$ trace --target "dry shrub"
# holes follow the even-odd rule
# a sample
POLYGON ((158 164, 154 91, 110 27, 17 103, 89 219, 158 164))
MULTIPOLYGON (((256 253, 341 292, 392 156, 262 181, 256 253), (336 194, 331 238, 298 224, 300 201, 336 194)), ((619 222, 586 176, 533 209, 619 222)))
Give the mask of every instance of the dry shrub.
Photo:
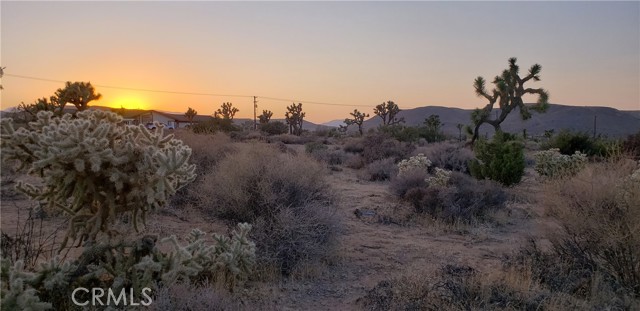
POLYGON ((356 153, 362 153, 364 150, 364 145, 363 138, 348 137, 350 138, 346 138, 344 144, 343 149, 345 152, 356 153))
POLYGON ((551 236, 553 256, 548 259, 552 264, 566 267, 558 272, 552 269, 539 273, 539 279, 553 289, 588 299, 590 292, 596 282, 623 297, 627 295, 640 299, 640 180, 631 179, 632 172, 638 168, 634 161, 622 161, 592 164, 572 178, 557 182, 551 182, 546 184, 542 200, 547 212, 556 217, 562 229, 551 236), (557 284, 552 282, 559 279, 567 279, 557 284))
MULTIPOLYGON (((223 133, 219 132, 215 134, 197 134, 190 131, 177 131, 175 136, 182 141, 192 149, 191 162, 197 166, 197 172, 205 172, 209 170, 228 155, 233 153, 236 149, 229 136, 223 133)), ((189 184, 177 191, 175 195, 172 197, 170 206, 175 207, 184 207, 190 204, 192 205, 196 203, 197 194, 195 192, 196 185, 200 183, 202 179, 202 174, 198 174, 194 182, 189 184)))
POLYGON ((206 171, 229 154, 234 152, 235 149, 228 135, 219 132, 215 134, 197 134, 190 131, 178 131, 174 134, 176 138, 181 140, 192 149, 191 162, 192 163, 197 165, 198 171, 206 171))
POLYGON ((469 167, 468 163, 475 158, 472 150, 471 150, 463 145, 447 142, 431 143, 424 147, 420 147, 413 151, 411 155, 423 154, 431 161, 433 166, 452 171, 456 171, 464 173, 469 173, 469 167))
POLYGON ((394 176, 398 175, 398 168, 393 159, 388 158, 386 159, 378 160, 371 163, 366 166, 366 168, 362 174, 362 178, 366 180, 373 181, 379 181, 390 180, 394 176))
POLYGON ((423 188, 427 186, 426 178, 429 176, 427 172, 423 170, 412 170, 397 176, 392 179, 390 186, 391 191, 396 195, 400 197, 404 197, 407 192, 411 189, 418 188, 423 188))
POLYGON ((538 310, 543 307, 546 297, 543 293, 531 291, 521 291, 502 280, 494 282, 481 275, 474 269, 468 266, 447 264, 443 266, 433 275, 425 275, 425 273, 419 273, 380 282, 363 297, 359 301, 369 310, 538 310))
POLYGON ((418 214, 427 214, 437 219, 450 224, 460 223, 467 224, 472 224, 486 222, 492 220, 493 212, 505 208, 508 195, 500 185, 488 180, 476 180, 465 174, 453 172, 447 186, 426 185, 426 181, 418 179, 423 176, 417 172, 396 178, 391 185, 392 191, 411 203, 418 214))
POLYGON ((151 311, 188 311, 243 310, 271 310, 275 308, 265 301, 249 301, 243 300, 237 295, 233 295, 226 290, 211 285, 203 286, 197 286, 192 284, 178 283, 167 287, 161 287, 158 291, 154 293, 153 301, 148 308, 151 311))
POLYGON ((258 259, 262 267, 271 269, 275 268, 285 275, 292 273, 298 264, 308 259, 319 260, 330 256, 337 227, 334 202, 329 186, 325 179, 326 172, 324 167, 304 154, 295 155, 280 152, 271 146, 262 144, 254 144, 223 160, 210 172, 206 174, 198 187, 200 206, 220 217, 234 222, 248 222, 254 224, 252 239, 256 242, 258 259))
POLYGON ((371 163, 375 161, 391 158, 395 161, 399 161, 407 157, 412 152, 415 147, 414 145, 408 143, 404 143, 389 137, 383 133, 376 132, 376 133, 367 134, 363 139, 364 149, 363 147, 362 155, 366 163, 371 163))
POLYGON ((347 156, 346 161, 345 159, 344 165, 349 168, 356 169, 362 169, 366 164, 364 158, 360 155, 354 154, 356 155, 351 155, 347 156))

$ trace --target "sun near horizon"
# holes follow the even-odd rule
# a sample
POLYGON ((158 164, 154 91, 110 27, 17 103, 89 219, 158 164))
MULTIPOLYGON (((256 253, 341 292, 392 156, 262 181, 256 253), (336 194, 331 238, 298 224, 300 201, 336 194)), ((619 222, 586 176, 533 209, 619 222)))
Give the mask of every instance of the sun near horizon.
POLYGON ((113 99, 104 97, 97 101, 91 102, 92 105, 103 106, 120 109, 121 108, 127 109, 150 110, 156 109, 143 97, 139 95, 127 94, 129 95, 118 95, 113 97, 113 99))

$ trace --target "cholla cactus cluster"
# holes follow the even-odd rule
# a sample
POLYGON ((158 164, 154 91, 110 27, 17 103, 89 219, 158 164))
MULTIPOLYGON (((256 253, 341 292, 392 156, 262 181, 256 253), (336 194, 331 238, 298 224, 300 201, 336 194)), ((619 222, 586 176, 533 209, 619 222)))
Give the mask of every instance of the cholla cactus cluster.
POLYGON ((434 176, 426 178, 425 180, 429 185, 430 186, 436 186, 443 187, 447 186, 451 176, 451 171, 435 167, 435 171, 434 176))
POLYGON ((18 189, 52 209, 61 209, 70 216, 70 224, 63 247, 68 239, 94 240, 98 232, 110 230, 108 225, 117 215, 128 212, 132 213, 133 223, 137 230, 138 217, 143 221, 148 210, 162 206, 177 189, 194 180, 195 176, 195 166, 188 163, 192 150, 170 135, 164 136, 162 127, 150 132, 144 126, 122 125, 122 117, 110 112, 88 110, 76 113, 76 119, 69 114, 55 118, 52 113, 44 111, 37 114, 37 119, 25 128, 14 129, 11 119, 1 119, 2 159, 14 159, 20 162, 22 168, 42 179, 41 186, 18 183, 18 189))
POLYGON ((551 149, 537 152, 534 156, 536 163, 535 170, 542 176, 553 178, 568 176, 572 176, 585 167, 587 160, 587 156, 577 150, 572 156, 560 154, 559 149, 553 148, 551 149))
MULTIPOLYGON (((173 249, 162 263, 162 274, 161 278, 164 284, 171 284, 177 281, 186 279, 200 281, 205 280, 221 282, 230 288, 234 287, 237 283, 246 280, 253 270, 255 263, 255 244, 248 237, 251 225, 242 222, 233 233, 231 238, 213 233, 213 238, 216 244, 208 246, 204 240, 206 233, 197 229, 193 229, 187 238, 188 245, 180 245, 175 236, 168 237, 162 241, 172 243, 173 249)), ((144 272, 148 269, 140 264, 139 269, 144 272)), ((148 259, 149 264, 154 264, 148 259)))
POLYGON ((255 244, 247 238, 252 225, 241 223, 230 237, 213 234, 214 244, 208 245, 204 240, 206 233, 195 229, 188 235, 186 245, 180 245, 174 235, 168 239, 174 246, 172 250, 165 254, 158 251, 155 247, 155 240, 149 240, 148 236, 132 244, 119 243, 115 244, 100 243, 87 247, 78 261, 61 261, 55 258, 43 264, 34 272, 25 271, 23 261, 17 261, 12 265, 6 258, 1 261, 1 284, 2 310, 44 310, 52 308, 63 309, 70 307, 69 303, 70 290, 74 287, 84 287, 88 288, 98 286, 111 289, 114 293, 131 287, 138 296, 143 288, 157 289, 157 285, 168 286, 178 281, 218 281, 231 289, 239 282, 246 280, 253 270, 255 263, 255 244))
POLYGON ((408 159, 405 159, 398 163, 399 173, 397 174, 402 175, 412 171, 418 170, 422 170, 426 172, 428 168, 433 164, 424 154, 419 154, 408 159))

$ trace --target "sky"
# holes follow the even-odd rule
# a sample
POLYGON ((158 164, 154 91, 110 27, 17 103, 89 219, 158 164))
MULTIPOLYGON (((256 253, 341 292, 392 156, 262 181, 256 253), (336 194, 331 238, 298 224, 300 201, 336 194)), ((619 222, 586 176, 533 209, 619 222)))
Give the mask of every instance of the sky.
POLYGON ((214 2, 14 2, 2 0, 0 4, 0 66, 5 67, 0 102, 2 109, 50 96, 67 81, 90 81, 103 96, 97 105, 185 112, 191 106, 201 115, 212 114, 225 101, 241 109, 235 117, 253 118, 253 96, 258 96, 258 115, 264 109, 274 111, 274 118, 284 118, 285 106, 301 101, 308 121, 319 122, 345 118, 355 109, 372 114, 374 106, 391 99, 403 109, 434 105, 469 109, 484 106, 486 101, 476 96, 472 84, 477 75, 490 80, 506 68, 508 58, 516 56, 523 72, 536 63, 542 65, 541 82, 528 82, 527 87, 548 89, 551 103, 579 106, 607 106, 625 110, 640 110, 640 2, 214 2), (175 94, 166 92, 210 94, 206 95, 175 94), (243 95, 238 97, 212 95, 243 95))

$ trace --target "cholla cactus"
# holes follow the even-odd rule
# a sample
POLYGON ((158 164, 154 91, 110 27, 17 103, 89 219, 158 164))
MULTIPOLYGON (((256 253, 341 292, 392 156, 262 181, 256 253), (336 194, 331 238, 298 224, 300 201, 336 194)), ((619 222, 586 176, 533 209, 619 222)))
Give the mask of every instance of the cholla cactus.
POLYGON ((192 230, 187 239, 188 245, 180 245, 175 235, 163 240, 172 244, 173 249, 163 261, 162 281, 166 284, 170 284, 182 279, 188 279, 218 281, 222 282, 232 289, 238 281, 244 281, 252 273, 255 263, 255 244, 247 238, 252 225, 241 223, 233 233, 231 238, 213 233, 213 238, 216 243, 212 245, 207 245, 204 240, 206 233, 197 229, 192 230))
POLYGON ((451 176, 451 171, 443 169, 436 167, 435 170, 435 176, 429 177, 424 180, 430 185, 428 186, 436 186, 443 187, 447 186, 451 176))
POLYGON ((587 156, 581 152, 577 151, 571 156, 561 154, 557 148, 553 148, 545 151, 540 151, 534 154, 536 162, 535 170, 542 176, 553 178, 568 176, 572 176, 585 167, 587 160, 587 156))
POLYGON ((15 159, 32 174, 42 178, 41 186, 18 183, 18 189, 35 199, 45 203, 51 208, 61 209, 70 216, 70 225, 62 247, 66 245, 67 239, 94 240, 99 231, 109 231, 109 224, 117 215, 128 212, 132 213, 133 223, 137 231, 138 218, 144 219, 149 210, 162 206, 177 189, 194 180, 195 165, 187 164, 192 150, 170 135, 164 136, 162 127, 150 132, 143 126, 121 125, 122 117, 110 112, 88 110, 77 113, 75 118, 68 114, 62 117, 54 117, 51 112, 39 112, 36 121, 29 123, 28 128, 14 129, 11 119, 1 119, 2 159, 15 159))
POLYGON ((418 170, 422 170, 426 171, 432 164, 432 163, 425 155, 421 153, 408 159, 405 159, 398 163, 399 172, 398 175, 401 175, 411 171, 418 170))
POLYGON ((8 260, 2 258, 0 261, 2 268, 2 275, 0 289, 0 296, 2 301, 1 310, 47 310, 52 308, 52 304, 47 302, 40 301, 37 291, 29 285, 35 274, 24 271, 24 263, 20 260, 16 261, 12 266, 8 260))

